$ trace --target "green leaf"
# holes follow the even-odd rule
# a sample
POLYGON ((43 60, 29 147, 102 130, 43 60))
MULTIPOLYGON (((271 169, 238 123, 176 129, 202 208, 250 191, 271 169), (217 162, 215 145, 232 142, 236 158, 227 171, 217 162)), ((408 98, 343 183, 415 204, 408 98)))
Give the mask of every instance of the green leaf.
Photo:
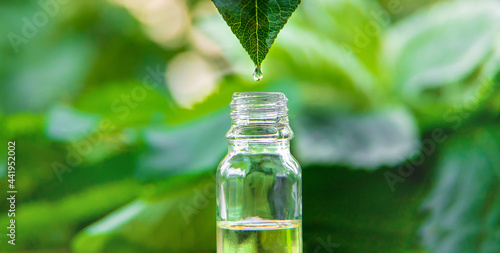
POLYGON ((495 39, 500 33, 500 3, 493 1, 479 1, 475 2, 459 1, 450 1, 436 5, 432 8, 421 11, 403 21, 389 30, 384 43, 384 53, 396 90, 417 104, 425 103, 426 99, 437 95, 446 98, 447 94, 459 89, 463 95, 466 91, 467 85, 458 86, 463 81, 469 77, 493 55, 494 50, 498 48, 498 43, 495 39), (431 93, 424 97, 425 93, 437 88, 449 88, 440 92, 431 93))
MULTIPOLYGON (((307 1, 303 3, 301 9, 297 11, 292 22, 288 26, 295 25, 313 34, 319 38, 324 38, 328 39, 329 43, 336 43, 341 46, 344 51, 345 56, 332 56, 326 51, 322 57, 330 57, 332 61, 338 61, 346 65, 351 64, 351 57, 357 57, 356 61, 360 61, 369 71, 376 71, 377 63, 378 49, 380 45, 380 38, 384 31, 391 23, 391 10, 386 10, 376 1, 352 0, 337 0, 333 1, 307 1)), ((326 46, 318 45, 309 45, 308 42, 304 42, 301 51, 314 50, 321 50, 326 46)), ((278 43, 284 43, 289 42, 289 40, 282 38, 278 43)), ((293 40, 298 42, 303 40, 300 34, 294 38, 301 38, 301 40, 293 40)), ((289 27, 285 30, 288 34, 289 27)), ((303 60, 309 60, 306 56, 303 60)), ((352 75, 356 75, 355 71, 352 75)))
POLYGON ((500 192, 500 139, 500 133, 496 127, 478 129, 469 136, 463 135, 454 138, 448 142, 445 149, 440 158, 436 183, 433 190, 423 206, 428 212, 428 216, 421 229, 422 244, 432 252, 445 252, 464 253, 468 252, 487 253, 500 252, 500 192))
POLYGON ((418 154, 419 144, 419 135, 415 120, 410 112, 404 109, 392 109, 378 112, 353 115, 334 115, 330 112, 316 112, 307 113, 296 119, 293 129, 296 133, 296 149, 299 160, 304 165, 312 164, 341 165, 357 168, 376 169, 382 166, 394 166, 418 154))
MULTIPOLYGON (((319 32, 310 29, 291 25, 286 31, 283 31, 282 36, 283 40, 278 43, 273 54, 274 57, 269 59, 273 64, 279 64, 286 61, 288 69, 288 75, 300 80, 311 82, 333 84, 336 94, 347 91, 348 94, 342 94, 335 100, 347 100, 347 96, 353 97, 351 99, 360 103, 366 103, 376 97, 376 86, 377 82, 376 78, 363 64, 355 55, 347 53, 341 46, 319 32), (299 36, 300 40, 296 39, 299 36)), ((319 94, 313 94, 316 100, 319 94)), ((338 103, 347 103, 342 101, 338 103)))
POLYGON ((428 9, 424 9, 405 19, 388 30, 384 42, 382 54, 384 59, 386 79, 383 83, 392 84, 393 98, 399 97, 414 108, 422 129, 429 130, 449 123, 446 117, 449 112, 466 110, 475 106, 491 93, 493 79, 500 67, 500 49, 497 38, 500 34, 500 3, 496 1, 446 1, 437 4, 428 9))
POLYGON ((68 36, 65 40, 61 41, 56 47, 48 47, 45 45, 37 42, 29 43, 35 47, 26 54, 22 53, 12 62, 18 68, 9 73, 9 79, 0 85, 0 105, 5 111, 8 114, 21 111, 41 111, 51 105, 54 101, 64 99, 72 98, 78 94, 83 85, 84 79, 90 68, 94 53, 90 40, 83 37, 68 36), (44 87, 42 90, 38 87, 44 87))
POLYGON ((27 113, 16 113, 2 119, 0 115, 0 123, 3 125, 1 130, 3 135, 7 138, 14 138, 21 135, 26 134, 26 135, 39 133, 43 132, 44 124, 44 115, 39 115, 27 113))
POLYGON ((144 132, 144 141, 147 146, 147 150, 138 158, 138 176, 142 178, 149 178, 162 177, 175 174, 199 172, 201 170, 213 170, 223 157, 227 150, 227 143, 224 137, 230 126, 230 122, 226 111, 214 115, 206 116, 198 120, 180 125, 175 127, 167 127, 163 126, 147 128, 144 132))
MULTIPOLYGON (((62 247, 68 244, 74 234, 83 226, 121 206, 136 198, 140 189, 136 181, 128 180, 118 181, 82 190, 81 192, 67 196, 55 201, 41 201, 26 203, 18 206, 16 213, 16 245, 15 249, 5 242, 0 244, 0 251, 3 252, 11 250, 44 249, 58 247, 62 247)), ((10 218, 6 215, 0 219, 0 225, 7 227, 10 218)))
POLYGON ((47 115, 46 134, 49 139, 59 141, 68 141, 68 142, 80 140, 93 133, 97 130, 97 126, 101 117, 97 114, 93 114, 82 112, 62 105, 58 105, 50 109, 47 115))
POLYGON ((82 253, 115 252, 129 253, 140 252, 212 252, 215 247, 215 182, 214 173, 207 173, 200 176, 185 176, 181 178, 170 178, 157 185, 151 185, 147 189, 154 192, 154 198, 141 198, 114 212, 81 232, 73 241, 73 251, 82 253), (160 192, 161 197, 155 196, 160 192))
POLYGON ((406 253, 413 253, 420 252, 415 249, 415 233, 419 225, 419 212, 418 208, 427 191, 426 187, 422 187, 422 178, 412 176, 394 192, 388 190, 384 175, 387 170, 380 170, 372 172, 335 167, 315 168, 304 168, 303 188, 304 228, 304 252, 335 252, 406 253), (329 243, 335 243, 341 245, 336 249, 326 250, 329 243))
MULTIPOLYGON (((136 126, 144 126, 149 124, 156 118, 170 120, 174 118, 174 113, 175 107, 171 102, 167 96, 161 93, 159 84, 151 82, 127 81, 123 82, 113 82, 101 84, 98 89, 91 89, 81 94, 75 102, 74 107, 78 110, 89 113, 100 114, 104 118, 111 120, 118 130, 136 126), (144 94, 139 97, 135 95, 137 91, 144 94)), ((159 72, 158 66, 154 66, 145 70, 152 72, 146 76, 153 78, 163 72, 159 72)))
POLYGON ((245 49, 256 66, 260 67, 270 48, 274 42, 279 32, 284 26, 302 0, 212 0, 217 8, 219 12, 245 49))

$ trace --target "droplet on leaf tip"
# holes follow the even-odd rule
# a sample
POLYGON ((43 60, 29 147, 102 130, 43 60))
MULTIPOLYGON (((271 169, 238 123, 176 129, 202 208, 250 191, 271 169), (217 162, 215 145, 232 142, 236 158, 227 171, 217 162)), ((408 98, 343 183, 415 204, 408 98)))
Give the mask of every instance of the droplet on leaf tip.
POLYGON ((253 73, 253 77, 255 81, 259 81, 262 80, 263 76, 263 73, 260 66, 256 66, 253 73))

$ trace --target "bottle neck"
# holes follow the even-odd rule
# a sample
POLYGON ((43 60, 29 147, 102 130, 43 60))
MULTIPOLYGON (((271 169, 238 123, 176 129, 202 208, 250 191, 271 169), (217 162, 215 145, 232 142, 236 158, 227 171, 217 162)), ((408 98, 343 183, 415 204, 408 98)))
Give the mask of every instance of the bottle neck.
POLYGON ((289 152, 290 141, 293 137, 293 133, 288 123, 288 118, 285 116, 275 120, 264 119, 238 120, 234 121, 226 136, 229 143, 229 150, 233 152, 267 153, 285 152, 289 152))
POLYGON ((289 152, 290 141, 293 137, 293 133, 289 125, 288 120, 286 103, 287 101, 285 97, 282 93, 236 93, 233 97, 231 104, 231 116, 232 125, 226 136, 229 143, 229 152, 257 153, 278 153, 289 152))
POLYGON ((253 142, 239 141, 229 142, 229 153, 258 154, 290 154, 290 142, 288 141, 279 142, 263 143, 253 142))

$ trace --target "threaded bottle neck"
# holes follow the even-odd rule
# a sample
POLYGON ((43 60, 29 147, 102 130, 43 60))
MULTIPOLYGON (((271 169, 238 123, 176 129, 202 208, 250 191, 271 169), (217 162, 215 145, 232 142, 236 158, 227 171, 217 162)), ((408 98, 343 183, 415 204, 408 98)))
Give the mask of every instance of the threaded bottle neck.
POLYGON ((288 124, 288 118, 287 99, 283 93, 251 92, 249 93, 234 93, 232 101, 230 105, 231 111, 230 115, 232 122, 232 126, 226 137, 232 145, 248 145, 244 143, 261 143, 261 144, 281 142, 286 143, 293 137, 293 133, 288 124))
POLYGON ((232 101, 230 104, 231 111, 230 116, 233 122, 236 123, 241 121, 270 122, 275 122, 283 120, 283 116, 287 118, 288 111, 287 106, 287 99, 284 94, 275 92, 271 93, 267 92, 244 92, 242 93, 234 93, 232 101))

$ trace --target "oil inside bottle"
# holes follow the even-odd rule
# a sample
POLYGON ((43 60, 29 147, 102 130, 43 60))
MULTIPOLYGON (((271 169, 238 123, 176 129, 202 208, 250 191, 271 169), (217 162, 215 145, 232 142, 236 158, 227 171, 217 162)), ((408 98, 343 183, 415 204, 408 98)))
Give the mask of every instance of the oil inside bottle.
POLYGON ((218 253, 302 253, 302 246, 301 231, 302 229, 301 220, 265 220, 257 217, 253 217, 242 221, 220 221, 217 223, 218 253))

